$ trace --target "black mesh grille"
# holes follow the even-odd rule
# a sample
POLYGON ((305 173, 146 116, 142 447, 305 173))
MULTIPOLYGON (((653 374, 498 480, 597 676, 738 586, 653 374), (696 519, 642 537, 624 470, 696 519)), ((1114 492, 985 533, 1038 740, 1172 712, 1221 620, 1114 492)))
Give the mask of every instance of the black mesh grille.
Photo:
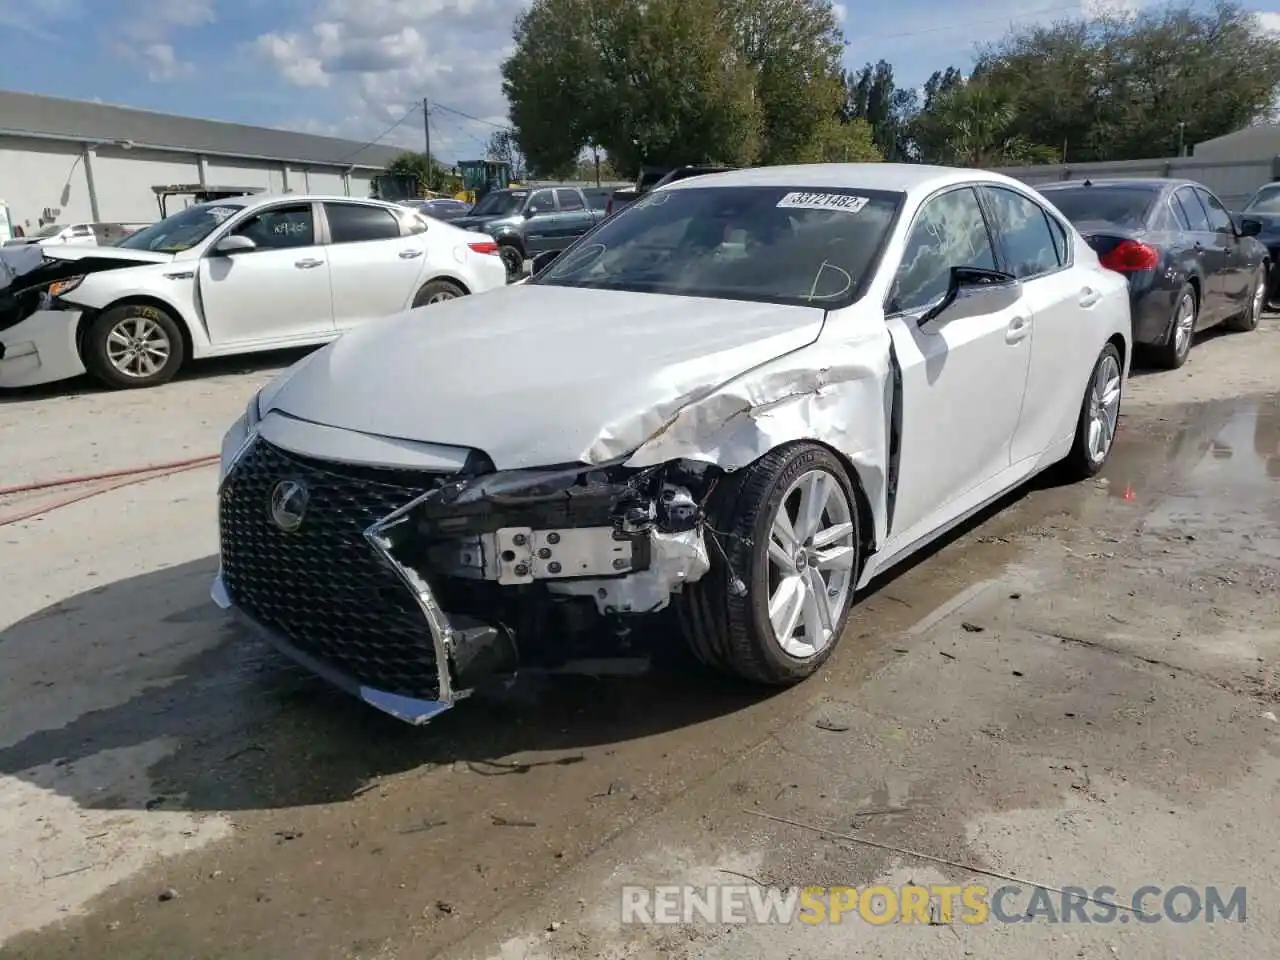
POLYGON ((366 685, 402 695, 432 700, 439 693, 430 629, 407 586, 380 559, 362 535, 369 526, 428 490, 434 475, 352 468, 306 459, 282 451, 259 439, 239 462, 222 488, 219 511, 223 581, 234 603, 259 622, 281 634, 296 647, 366 685), (280 480, 299 480, 308 490, 309 500, 301 528, 285 533, 270 517, 271 493, 280 480))

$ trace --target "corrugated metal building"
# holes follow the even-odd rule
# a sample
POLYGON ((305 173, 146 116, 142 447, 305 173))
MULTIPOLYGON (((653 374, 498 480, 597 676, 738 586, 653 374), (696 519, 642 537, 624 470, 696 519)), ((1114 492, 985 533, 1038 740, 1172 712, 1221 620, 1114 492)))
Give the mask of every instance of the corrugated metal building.
POLYGON ((399 150, 333 138, 10 91, 0 91, 0 203, 8 205, 13 222, 31 230, 43 222, 104 221, 152 221, 160 215, 152 186, 174 184, 265 188, 272 192, 296 191, 368 196, 370 177, 389 163, 399 150))

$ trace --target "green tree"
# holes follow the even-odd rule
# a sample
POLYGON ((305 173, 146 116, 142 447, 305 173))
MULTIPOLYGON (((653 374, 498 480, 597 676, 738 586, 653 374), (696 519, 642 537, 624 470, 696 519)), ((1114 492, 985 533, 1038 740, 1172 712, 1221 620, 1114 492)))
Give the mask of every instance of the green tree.
POLYGON ((394 158, 387 168, 388 173, 417 175, 422 186, 428 190, 439 191, 448 189, 448 167, 436 158, 429 162, 426 153, 406 151, 394 158))
POLYGON ((842 115, 847 119, 863 119, 870 125, 876 146, 885 159, 893 161, 913 160, 915 152, 910 133, 910 123, 919 110, 919 100, 915 89, 896 87, 893 66, 883 59, 874 65, 868 64, 859 72, 845 75, 846 99, 842 115))
POLYGON ((937 97, 930 110, 921 113, 915 124, 914 135, 923 157, 931 162, 978 168, 1036 163, 1056 158, 1042 146, 1030 141, 1018 132, 1019 113, 1017 100, 1007 92, 986 82, 971 81, 937 97))
POLYGON ((514 54, 503 64, 504 83, 519 144, 532 167, 539 171, 572 169, 583 148, 597 142, 620 168, 632 173, 643 163, 674 163, 705 160, 741 162, 755 153, 760 109, 753 103, 746 67, 735 62, 728 38, 720 28, 718 3, 713 0, 536 0, 516 22, 514 54))
POLYGON ((486 158, 507 163, 509 168, 510 176, 513 181, 518 181, 524 178, 526 174, 524 157, 520 150, 514 131, 508 130, 497 130, 490 136, 486 150, 486 158))
POLYGON ((831 120, 838 117, 845 96, 838 67, 843 41, 830 0, 536 0, 514 27, 515 52, 503 65, 504 87, 520 147, 534 169, 568 168, 588 143, 603 148, 620 174, 631 175, 643 164, 783 162, 826 150, 832 139, 831 120))
POLYGON ((981 53, 973 78, 989 86, 1016 92, 1017 114, 1011 129, 1026 141, 1051 145, 1072 161, 1132 159, 1175 154, 1181 136, 1187 145, 1230 132, 1270 114, 1280 83, 1280 39, 1263 29, 1255 16, 1233 0, 1220 0, 1207 8, 1183 1, 1130 14, 1111 14, 1091 20, 1065 20, 1050 26, 1013 31, 981 53))

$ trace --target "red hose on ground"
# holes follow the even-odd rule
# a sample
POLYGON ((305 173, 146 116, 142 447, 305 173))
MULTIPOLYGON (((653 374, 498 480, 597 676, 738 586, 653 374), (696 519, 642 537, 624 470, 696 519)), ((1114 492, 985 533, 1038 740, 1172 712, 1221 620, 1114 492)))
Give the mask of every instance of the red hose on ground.
POLYGON ((122 487, 145 482, 212 465, 219 456, 198 458, 130 470, 120 470, 82 478, 27 485, 17 488, 2 488, 0 492, 12 491, 37 490, 86 482, 96 479, 116 479, 112 482, 53 501, 40 504, 11 515, 0 517, 0 527, 18 523, 122 487))
POLYGON ((66 477, 9 486, 0 488, 0 497, 72 485, 144 474, 155 473, 211 463, 220 460, 218 453, 198 457, 102 472, 100 473, 66 477))

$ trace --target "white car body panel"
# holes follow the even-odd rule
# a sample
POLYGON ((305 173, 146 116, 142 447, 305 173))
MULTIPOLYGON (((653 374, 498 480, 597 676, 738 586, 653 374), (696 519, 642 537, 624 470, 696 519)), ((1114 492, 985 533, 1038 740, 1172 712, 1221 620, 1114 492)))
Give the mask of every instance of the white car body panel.
MULTIPOLYGON (((329 244, 323 203, 371 205, 411 218, 418 215, 398 205, 352 198, 289 194, 216 201, 207 205, 243 207, 194 247, 176 254, 116 247, 62 245, 42 250, 48 258, 67 261, 94 258, 130 261, 136 265, 92 273, 60 299, 71 311, 101 311, 125 300, 152 300, 163 306, 189 331, 192 359, 324 343, 367 321, 409 309, 420 287, 432 279, 448 279, 474 294, 506 287, 506 276, 499 257, 474 251, 468 244, 492 242, 491 238, 424 217, 425 232, 360 243, 329 244), (267 208, 311 203, 319 242, 312 246, 259 250, 227 256, 212 252, 218 241, 267 208)), ((74 339, 59 336, 42 336, 40 363, 24 362, 20 379, 11 379, 0 365, 0 388, 51 382, 84 372, 74 339)), ((0 344, 18 343, 12 329, 0 331, 0 344)), ((26 332, 22 343, 33 342, 26 332)))
MULTIPOLYGON (((938 318, 888 311, 887 302, 917 214, 935 194, 970 185, 1001 187, 1043 206, 1031 189, 997 173, 874 163, 763 168, 690 179, 663 187, 663 191, 754 185, 786 188, 900 191, 906 200, 860 297, 842 310, 526 283, 481 298, 462 298, 414 318, 394 317, 370 323, 296 365, 263 390, 223 440, 223 480, 258 432, 294 453, 352 464, 433 469, 471 449, 487 455, 499 473, 580 464, 646 467, 690 460, 738 471, 787 443, 812 440, 840 454, 865 494, 872 523, 858 588, 1070 452, 1097 358, 1110 341, 1120 348, 1123 383, 1131 351, 1127 280, 1103 268, 1070 224, 1058 218, 1074 260, 1044 273, 977 293, 966 287, 938 318)), ((696 530, 655 536, 651 568, 632 574, 547 583, 551 593, 596 598, 600 613, 661 608, 623 604, 628 596, 653 598, 655 579, 674 592, 710 570, 707 549, 696 530)), ((446 668, 441 669, 441 703, 420 704, 414 722, 422 722, 452 702, 446 668)), ((364 533, 371 544, 406 515, 410 503, 364 533)), ((448 628, 431 619, 438 663, 446 661, 448 628)), ((212 594, 224 607, 232 603, 220 577, 212 594)))
POLYGON ((866 294, 850 307, 824 314, 820 309, 521 284, 482 299, 464 298, 435 308, 428 318, 390 318, 364 327, 282 377, 263 409, 364 435, 483 450, 499 470, 531 468, 574 461, 644 466, 682 458, 741 468, 786 441, 815 440, 834 448, 852 464, 872 504, 878 553, 868 562, 864 582, 885 566, 880 558, 977 510, 1068 450, 1093 362, 1108 338, 1119 337, 1128 367, 1129 311, 1125 278, 1106 270, 1072 230, 1075 266, 1023 284, 1020 299, 996 312, 919 325, 910 317, 884 317, 884 304, 916 210, 936 190, 975 181, 1008 188, 1035 199, 1029 188, 1005 176, 946 168, 908 167, 883 166, 816 165, 742 171, 671 184, 666 190, 753 183, 905 190, 909 197, 866 294), (904 410, 898 484, 890 519, 886 494, 892 344, 900 370, 904 410), (1099 294, 1088 309, 1078 307, 1085 288, 1099 294))

